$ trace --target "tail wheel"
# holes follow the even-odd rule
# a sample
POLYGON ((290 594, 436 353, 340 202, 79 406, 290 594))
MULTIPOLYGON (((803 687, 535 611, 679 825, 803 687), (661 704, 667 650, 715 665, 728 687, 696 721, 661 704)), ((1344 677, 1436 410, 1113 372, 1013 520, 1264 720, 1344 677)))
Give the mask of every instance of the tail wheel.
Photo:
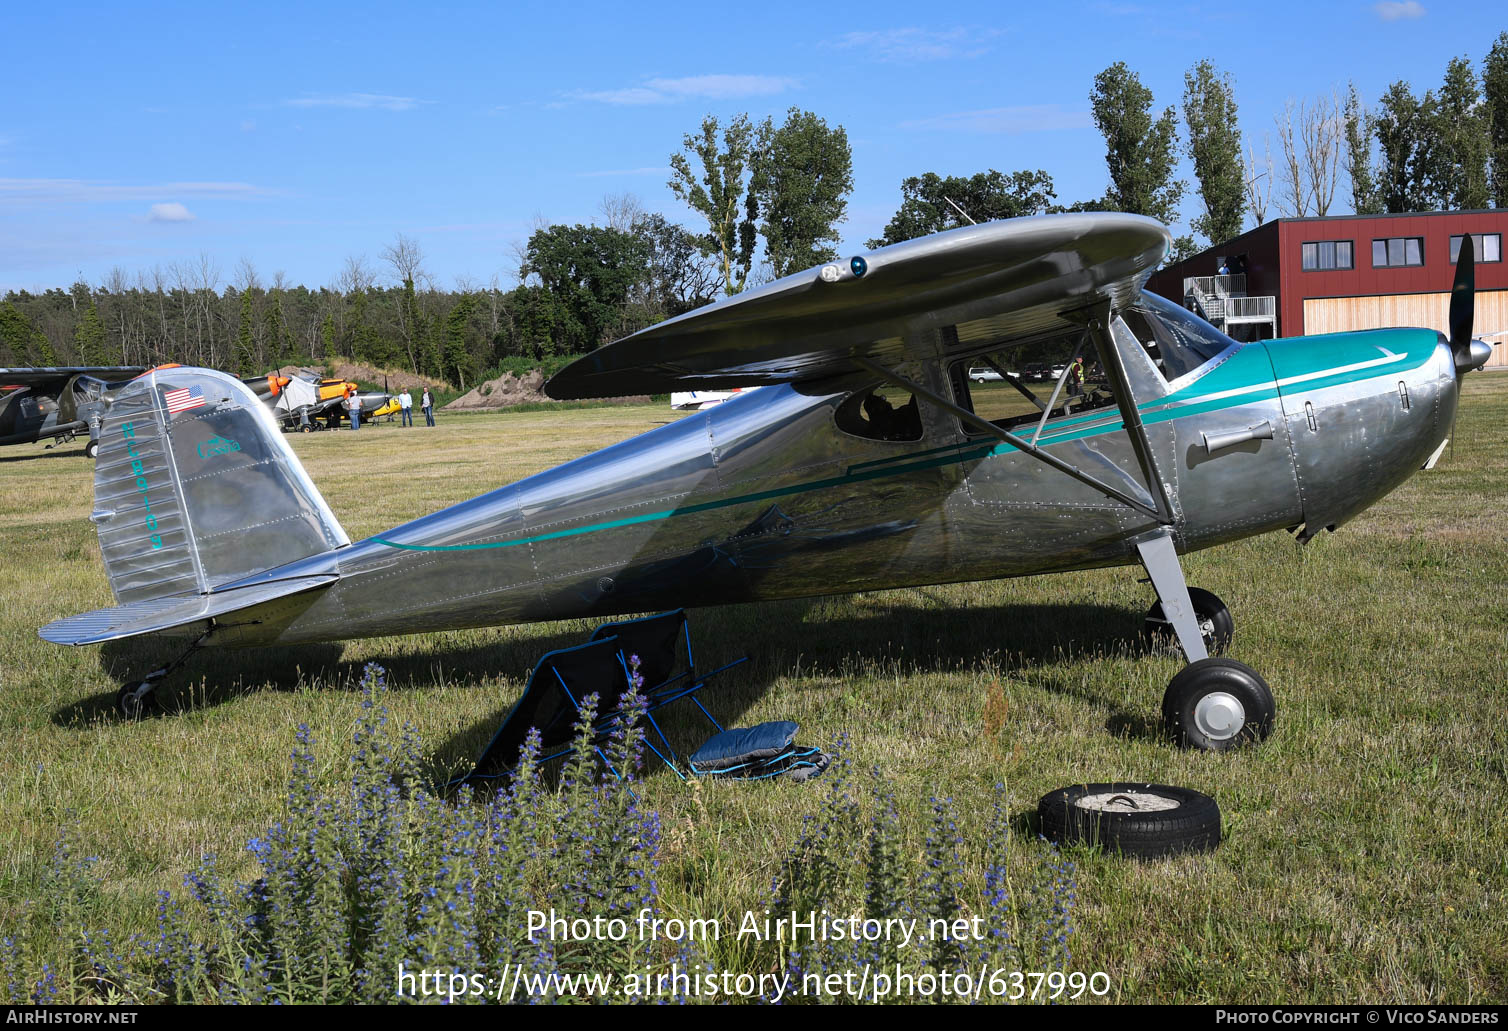
POLYGON ((1163 785, 1120 782, 1075 785, 1052 791, 1041 799, 1037 808, 1043 836, 1060 843, 1098 846, 1130 856, 1147 859, 1177 854, 1213 851, 1220 841, 1222 815, 1214 799, 1192 789, 1163 785))
MULTIPOLYGON (((1234 621, 1229 609, 1217 595, 1200 588, 1190 587, 1189 594, 1207 651, 1213 656, 1225 653, 1233 637, 1234 621)), ((1162 605, 1160 601, 1151 606, 1144 620, 1143 634, 1151 643, 1158 644, 1174 641, 1175 637, 1171 623, 1165 617, 1162 605)))
POLYGON ((125 719, 133 722, 151 715, 157 711, 158 707, 152 686, 144 682, 139 684, 128 684, 119 690, 116 697, 117 712, 125 719))
POLYGON ((1222 751, 1264 739, 1270 733, 1275 714, 1275 702, 1269 687, 1254 670, 1237 661, 1223 658, 1208 658, 1191 664, 1172 679, 1165 693, 1162 710, 1164 723, 1172 739, 1181 746, 1210 751, 1222 751))

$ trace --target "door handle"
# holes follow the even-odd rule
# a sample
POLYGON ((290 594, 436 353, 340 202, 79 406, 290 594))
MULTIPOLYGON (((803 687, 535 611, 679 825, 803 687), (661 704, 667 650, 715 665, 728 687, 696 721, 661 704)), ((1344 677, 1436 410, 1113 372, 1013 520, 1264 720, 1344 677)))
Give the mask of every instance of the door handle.
POLYGON ((1271 423, 1265 420, 1260 424, 1246 428, 1202 433, 1203 444, 1207 453, 1211 455, 1218 451, 1250 441, 1263 439, 1270 440, 1274 437, 1271 423))

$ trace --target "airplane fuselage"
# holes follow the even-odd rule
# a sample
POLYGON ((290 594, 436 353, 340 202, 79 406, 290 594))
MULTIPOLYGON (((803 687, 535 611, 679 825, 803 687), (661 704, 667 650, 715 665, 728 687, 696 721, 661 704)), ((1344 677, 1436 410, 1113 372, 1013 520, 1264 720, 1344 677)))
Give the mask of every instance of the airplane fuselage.
MULTIPOLYGON (((921 405, 922 439, 886 442, 844 432, 834 414, 846 398, 873 378, 856 377, 765 388, 357 543, 246 578, 240 585, 328 572, 340 574, 332 587, 290 599, 276 619, 220 630, 207 643, 222 645, 310 642, 1008 577, 1137 562, 1136 540, 1160 530, 1160 522, 929 405, 921 405)), ((1451 426, 1458 390, 1450 349, 1433 330, 1386 330, 1235 345, 1185 377, 1167 383, 1119 321, 1114 336, 1128 369, 1158 476, 1169 489, 1178 550, 1194 550, 1278 529, 1304 527, 1305 536, 1346 521, 1400 484, 1438 448, 1451 426)), ((1152 499, 1117 407, 1048 420, 1038 443, 1051 454, 1134 497, 1152 499)), ((909 371, 917 384, 955 397, 957 365, 921 361, 909 371)))

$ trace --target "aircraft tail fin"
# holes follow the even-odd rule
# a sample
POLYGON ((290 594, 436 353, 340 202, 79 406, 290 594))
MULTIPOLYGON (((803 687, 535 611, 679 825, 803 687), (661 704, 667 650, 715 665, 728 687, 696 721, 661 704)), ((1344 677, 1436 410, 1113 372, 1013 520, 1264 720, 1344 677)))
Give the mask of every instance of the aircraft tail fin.
POLYGON ((178 367, 154 369, 114 392, 104 416, 95 471, 94 513, 103 559, 118 605, 163 598, 199 596, 280 565, 343 548, 350 541, 281 433, 271 413, 251 389, 233 377, 206 369, 178 367))

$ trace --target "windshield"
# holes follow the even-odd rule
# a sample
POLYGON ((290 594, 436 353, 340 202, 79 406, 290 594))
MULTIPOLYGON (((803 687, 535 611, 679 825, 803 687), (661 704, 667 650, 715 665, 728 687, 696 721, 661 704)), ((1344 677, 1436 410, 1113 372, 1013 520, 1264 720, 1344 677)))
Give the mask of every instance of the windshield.
POLYGON ((1235 341, 1192 312, 1158 295, 1144 291, 1135 304, 1120 314, 1128 328, 1144 346, 1167 380, 1172 381, 1197 368, 1226 349, 1235 345, 1235 341))

